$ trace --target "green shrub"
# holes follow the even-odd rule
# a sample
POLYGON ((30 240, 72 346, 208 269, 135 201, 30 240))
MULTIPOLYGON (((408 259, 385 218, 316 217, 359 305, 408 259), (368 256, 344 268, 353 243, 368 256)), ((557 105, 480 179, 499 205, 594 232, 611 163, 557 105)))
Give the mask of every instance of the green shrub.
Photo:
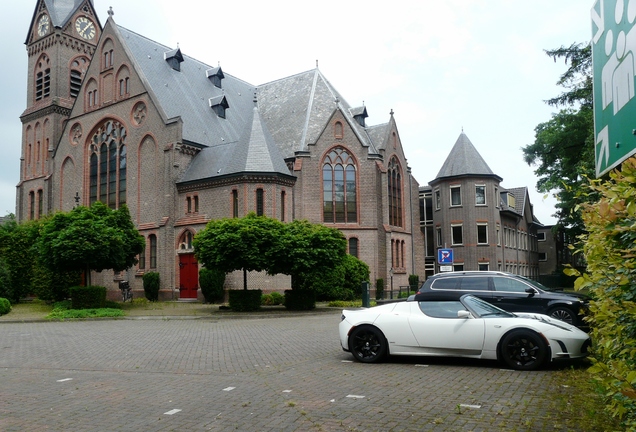
POLYGON ((261 304, 262 290, 229 290, 229 306, 233 311, 244 312, 255 311, 260 309, 261 304))
POLYGON ((0 297, 0 316, 3 315, 8 314, 11 310, 11 304, 8 299, 0 297))
POLYGON ((315 292, 315 300, 321 301, 338 300, 352 300, 356 298, 361 298, 362 286, 362 282, 368 281, 369 273, 369 268, 367 264, 351 255, 346 254, 338 265, 328 271, 316 271, 298 278, 299 283, 295 286, 301 290, 310 290, 315 292))
POLYGON ((316 293, 312 290, 295 289, 291 290, 285 290, 285 299, 284 306, 289 310, 310 310, 315 309, 316 299, 316 293))
POLYGON ((64 300, 70 297, 69 288, 72 286, 78 286, 81 282, 82 271, 53 271, 41 265, 34 265, 33 272, 32 289, 34 294, 41 300, 48 302, 55 302, 64 300))
POLYGON ((380 278, 376 280, 376 299, 378 300, 383 299, 384 295, 384 279, 380 278))
POLYGON ((226 276, 225 272, 215 269, 210 269, 203 267, 199 272, 199 284, 206 303, 222 302, 225 296, 224 289, 224 284, 226 276))
POLYGON ((106 302, 106 293, 107 291, 106 287, 92 285, 94 286, 74 286, 69 289, 71 297, 71 305, 72 309, 88 309, 103 308, 106 302))
POLYGON ((411 291, 417 291, 417 290, 419 287, 420 286, 419 277, 418 275, 409 275, 408 280, 411 291))
MULTIPOLYGON (((609 413, 622 420, 625 430, 636 430, 636 271, 636 196, 636 157, 622 162, 621 170, 614 170, 609 174, 610 180, 591 180, 590 191, 601 197, 598 202, 585 205, 582 216, 587 232, 582 238, 583 251, 587 264, 587 271, 576 280, 575 289, 589 291, 593 299, 590 303, 590 315, 588 319, 594 344, 592 352, 593 365, 590 369, 600 393, 606 400, 609 413)), ((568 275, 578 274, 577 270, 569 269, 568 275)))
POLYGON ((261 304, 270 306, 273 305, 280 305, 284 303, 284 296, 281 294, 277 292, 273 292, 269 294, 267 294, 262 296, 261 304))
POLYGON ((9 267, 4 259, 5 258, 0 257, 0 297, 8 299, 12 297, 11 282, 9 267))
POLYGON ((158 301, 158 297, 160 288, 160 274, 157 272, 148 272, 143 275, 143 287, 146 298, 150 301, 158 301))

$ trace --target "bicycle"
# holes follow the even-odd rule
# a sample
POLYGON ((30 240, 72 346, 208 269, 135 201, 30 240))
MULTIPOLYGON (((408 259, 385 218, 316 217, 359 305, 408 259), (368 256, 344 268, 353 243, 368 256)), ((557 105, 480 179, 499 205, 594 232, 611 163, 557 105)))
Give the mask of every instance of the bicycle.
POLYGON ((119 287, 122 292, 122 301, 125 302, 129 299, 131 303, 132 302, 133 296, 132 290, 129 285, 128 281, 123 281, 119 282, 119 287))

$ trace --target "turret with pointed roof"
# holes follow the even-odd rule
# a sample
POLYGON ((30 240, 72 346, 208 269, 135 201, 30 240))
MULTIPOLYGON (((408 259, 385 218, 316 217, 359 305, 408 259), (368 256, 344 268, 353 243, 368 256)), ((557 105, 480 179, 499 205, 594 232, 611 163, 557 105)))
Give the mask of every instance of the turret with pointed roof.
POLYGON ((455 143, 443 165, 436 177, 435 181, 446 178, 464 176, 484 176, 495 177, 501 182, 502 178, 493 173, 493 172, 471 142, 464 132, 462 132, 455 143))

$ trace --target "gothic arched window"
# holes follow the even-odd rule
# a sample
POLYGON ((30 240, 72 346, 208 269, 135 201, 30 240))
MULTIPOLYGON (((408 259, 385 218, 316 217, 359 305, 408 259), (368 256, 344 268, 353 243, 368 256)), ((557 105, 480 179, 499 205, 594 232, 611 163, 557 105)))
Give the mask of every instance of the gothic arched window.
POLYGON ((388 194, 389 216, 389 225, 403 227, 402 218, 403 211, 402 194, 402 177, 400 165, 396 157, 392 157, 389 163, 387 174, 388 178, 388 194))
POLYGON ((323 218, 325 223, 357 223, 357 191, 356 168, 354 159, 349 155, 345 149, 338 147, 330 152, 325 158, 323 165, 323 218))
POLYGON ((89 173, 90 185, 90 204, 100 200, 112 208, 117 208, 126 202, 126 182, 127 160, 125 140, 127 135, 125 127, 116 121, 106 121, 94 134, 90 148, 90 169, 89 173))

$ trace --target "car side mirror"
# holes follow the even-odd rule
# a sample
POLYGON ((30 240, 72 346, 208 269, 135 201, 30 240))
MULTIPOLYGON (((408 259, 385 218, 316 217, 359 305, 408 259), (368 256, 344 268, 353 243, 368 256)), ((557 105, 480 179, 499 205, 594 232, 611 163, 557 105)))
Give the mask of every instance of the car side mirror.
POLYGON ((471 314, 469 311, 465 310, 459 310, 457 313, 457 317, 460 318, 470 318, 471 314))
POLYGON ((534 296, 537 292, 534 288, 528 288, 525 290, 530 296, 534 296))

